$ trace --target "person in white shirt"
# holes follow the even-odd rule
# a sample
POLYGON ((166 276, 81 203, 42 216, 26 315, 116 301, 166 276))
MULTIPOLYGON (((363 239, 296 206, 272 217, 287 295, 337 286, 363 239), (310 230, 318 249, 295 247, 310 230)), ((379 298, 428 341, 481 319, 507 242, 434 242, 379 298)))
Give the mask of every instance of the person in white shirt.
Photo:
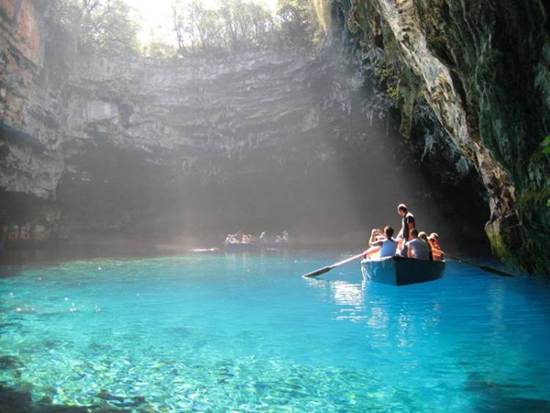
POLYGON ((379 247, 379 257, 389 257, 395 255, 397 246, 397 242, 392 238, 394 233, 394 229, 389 226, 385 226, 383 232, 383 236, 380 230, 375 229, 371 231, 371 237, 369 241, 369 245, 371 248, 375 247, 379 247))
POLYGON ((430 251, 428 246, 426 242, 418 238, 419 233, 417 229, 413 228, 410 233, 412 239, 406 242, 405 247, 406 245, 407 255, 409 258, 413 258, 425 260, 429 260, 430 251))

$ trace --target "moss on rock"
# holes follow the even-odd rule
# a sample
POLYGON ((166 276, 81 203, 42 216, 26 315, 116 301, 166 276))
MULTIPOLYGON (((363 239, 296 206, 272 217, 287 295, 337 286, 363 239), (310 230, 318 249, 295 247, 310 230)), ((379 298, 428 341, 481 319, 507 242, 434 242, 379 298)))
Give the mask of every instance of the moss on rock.
POLYGON ((393 3, 380 0, 334 0, 332 4, 344 14, 348 29, 366 57, 377 49, 374 74, 380 87, 385 91, 401 112, 401 133, 409 138, 415 104, 421 97, 425 99, 452 140, 478 172, 484 184, 491 215, 485 229, 489 240, 496 255, 529 271, 550 274, 550 257, 546 252, 550 247, 550 221, 548 205, 550 182, 550 165, 548 156, 541 151, 541 143, 550 130, 550 39, 547 29, 549 6, 540 0, 525 3, 512 0, 503 0, 496 4, 471 0, 397 0, 393 3))

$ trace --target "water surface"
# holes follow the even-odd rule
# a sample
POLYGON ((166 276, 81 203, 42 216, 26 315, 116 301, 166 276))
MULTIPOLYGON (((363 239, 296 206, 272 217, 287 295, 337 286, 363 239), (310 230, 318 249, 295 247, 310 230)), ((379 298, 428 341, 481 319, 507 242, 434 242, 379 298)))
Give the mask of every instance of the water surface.
POLYGON ((357 263, 332 271, 321 279, 305 280, 299 275, 344 256, 336 253, 303 253, 296 255, 203 254, 143 259, 74 261, 56 265, 2 271, 8 275, 0 279, 0 382, 13 389, 30 393, 34 402, 122 408, 135 411, 193 411, 394 412, 550 411, 550 285, 524 277, 513 278, 494 276, 466 266, 450 262, 444 279, 426 284, 397 287, 363 281, 357 263))

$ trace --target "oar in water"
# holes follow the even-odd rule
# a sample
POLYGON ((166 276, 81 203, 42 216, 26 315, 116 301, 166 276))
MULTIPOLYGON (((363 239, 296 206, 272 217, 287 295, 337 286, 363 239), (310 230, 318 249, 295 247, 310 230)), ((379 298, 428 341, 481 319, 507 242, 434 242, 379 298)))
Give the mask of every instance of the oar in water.
POLYGON ((328 272, 333 269, 352 261, 353 261, 362 257, 366 252, 365 251, 361 253, 346 259, 333 264, 328 266, 323 267, 309 273, 303 275, 303 277, 308 278, 315 277, 323 274, 328 272))
POLYGON ((476 267, 486 272, 493 273, 498 275, 510 277, 514 277, 514 275, 508 272, 503 271, 493 267, 474 263, 472 262, 458 257, 447 255, 448 258, 455 261, 475 267, 476 267))

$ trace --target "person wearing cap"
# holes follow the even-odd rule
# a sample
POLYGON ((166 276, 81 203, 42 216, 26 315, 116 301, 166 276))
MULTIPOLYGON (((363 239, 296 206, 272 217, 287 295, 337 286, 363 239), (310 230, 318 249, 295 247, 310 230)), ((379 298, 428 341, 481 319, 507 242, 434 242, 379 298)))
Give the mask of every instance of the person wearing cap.
POLYGON ((431 248, 433 260, 440 261, 444 260, 445 256, 443 251, 439 243, 439 236, 436 232, 432 233, 428 236, 428 241, 431 248))

